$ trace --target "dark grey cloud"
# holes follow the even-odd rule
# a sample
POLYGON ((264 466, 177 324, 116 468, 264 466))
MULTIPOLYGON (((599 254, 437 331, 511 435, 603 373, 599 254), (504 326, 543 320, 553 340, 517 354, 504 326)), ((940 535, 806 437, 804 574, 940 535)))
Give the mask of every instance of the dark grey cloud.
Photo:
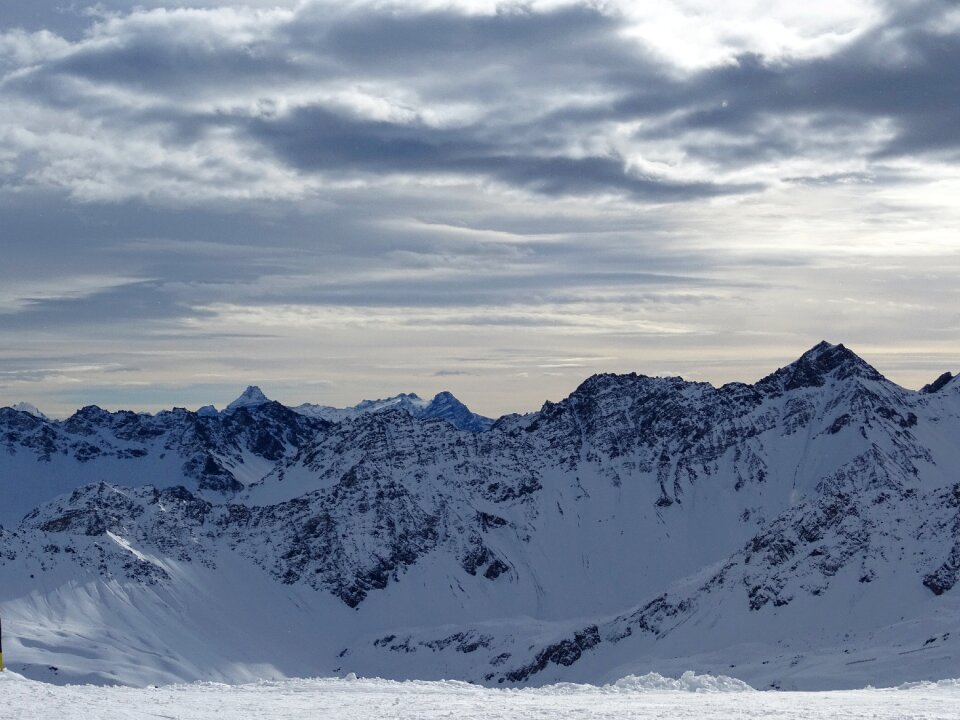
POLYGON ((540 94, 599 91, 658 83, 668 66, 650 56, 641 45, 621 37, 622 18, 591 7, 569 7, 537 12, 519 7, 490 14, 466 14, 458 10, 424 11, 345 6, 340 10, 326 3, 306 4, 292 14, 254 17, 232 14, 226 5, 223 14, 145 13, 134 22, 113 25, 109 41, 78 43, 71 52, 50 59, 19 86, 41 93, 64 93, 65 86, 42 87, 42 78, 65 77, 183 99, 234 88, 267 94, 279 84, 302 82, 311 87, 331 80, 358 83, 388 82, 415 90, 420 101, 489 100, 498 103, 540 94))
POLYGON ((422 12, 368 11, 331 12, 329 6, 313 5, 300 12, 295 22, 286 27, 286 35, 295 46, 319 48, 352 68, 366 67, 380 71, 389 63, 388 72, 431 71, 422 61, 445 59, 456 64, 468 64, 472 58, 479 60, 478 65, 519 56, 537 60, 544 49, 556 58, 566 57, 571 65, 582 50, 593 56, 623 59, 625 44, 608 42, 621 25, 617 19, 592 7, 567 7, 545 12, 537 12, 521 6, 505 7, 492 14, 467 14, 454 10, 430 10, 422 12))
POLYGON ((802 185, 821 186, 825 186, 848 183, 870 183, 874 181, 875 175, 871 173, 861 172, 840 172, 838 173, 829 173, 817 175, 785 177, 783 179, 784 182, 802 185))
POLYGON ((307 6, 285 30, 284 38, 301 52, 315 53, 325 68, 339 68, 344 76, 389 78, 417 88, 424 98, 484 100, 522 99, 528 90, 540 93, 601 90, 655 82, 666 70, 666 63, 653 57, 643 46, 622 37, 623 19, 616 11, 605 12, 594 6, 576 6, 536 11, 520 6, 505 6, 493 14, 467 14, 453 9, 418 12, 371 12, 369 8, 333 14, 327 6, 307 6))
MULTIPOLYGON (((266 208, 258 203, 212 203, 203 206, 193 205, 172 210, 169 206, 137 201, 75 205, 63 192, 33 191, 0 196, 0 215, 4 262, 0 264, 0 282, 78 274, 104 273, 168 279, 189 283, 200 281, 220 282, 251 281, 270 270, 277 272, 303 267, 296 255, 306 247, 316 246, 316 218, 283 203, 266 208)), ((328 217, 324 224, 333 238, 346 233, 343 218, 328 217)), ((330 240, 330 249, 336 249, 336 240, 330 240)))
POLYGON ((499 97, 523 86, 536 87, 553 80, 561 91, 580 81, 602 90, 617 79, 627 80, 622 68, 629 66, 629 83, 656 76, 663 67, 638 45, 618 37, 623 25, 618 17, 590 7, 569 7, 537 12, 517 6, 492 15, 464 13, 455 9, 426 11, 306 4, 289 17, 267 16, 236 22, 236 15, 191 15, 174 12, 147 14, 117 30, 109 42, 79 44, 76 50, 48 64, 45 72, 162 93, 190 93, 197 88, 242 85, 248 88, 263 80, 351 80, 398 79, 430 95, 431 88, 441 84, 445 99, 460 88, 463 96, 476 100, 481 89, 499 97))
POLYGON ((5 83, 8 89, 52 108, 74 108, 126 132, 146 126, 170 148, 187 148, 224 130, 266 148, 290 170, 325 175, 451 175, 493 180, 532 192, 553 196, 617 194, 640 201, 669 202, 760 191, 766 183, 718 180, 718 175, 787 158, 820 155, 843 157, 860 154, 864 162, 914 153, 954 152, 960 142, 960 36, 936 31, 936 18, 953 5, 926 1, 890 11, 886 22, 832 55, 810 59, 768 59, 756 54, 742 54, 735 63, 691 73, 676 72, 623 34, 623 16, 591 7, 568 7, 544 12, 520 9, 485 15, 448 10, 424 12, 303 6, 295 12, 250 18, 227 8, 224 14, 147 13, 130 23, 114 22, 112 39, 86 43, 5 83), (403 88, 410 100, 406 119, 373 119, 326 99, 287 109, 270 97, 274 88, 343 87, 343 83, 403 88), (671 143, 690 158, 706 161, 720 173, 681 178, 635 167, 621 149, 583 141, 608 134, 610 123, 640 122, 634 152, 644 153, 651 143, 671 143), (466 121, 430 123, 425 114, 465 100, 489 109, 466 121), (90 85, 121 87, 156 101, 111 108, 101 93, 89 94, 90 85), (894 124, 894 138, 871 144, 863 139, 863 129, 882 119, 894 124), (206 100, 216 108, 205 112, 181 100, 206 100))
POLYGON ((80 39, 95 20, 92 16, 84 12, 82 7, 62 0, 34 0, 30 2, 5 1, 0 6, 0 18, 3 22, 2 27, 12 29, 18 29, 29 32, 49 31, 72 40, 80 39))
MULTIPOLYGON (((237 42, 200 32, 190 33, 192 19, 175 17, 163 23, 151 23, 124 35, 120 42, 82 47, 49 67, 48 73, 90 80, 100 84, 114 84, 152 94, 185 95, 212 87, 222 90, 232 87, 247 88, 258 83, 298 80, 305 77, 306 67, 292 59, 285 47, 272 44, 269 38, 248 43, 237 42)), ((321 80, 314 67, 311 78, 321 80)))
MULTIPOLYGON (((620 21, 593 8, 575 7, 546 12, 508 11, 489 16, 464 14, 453 11, 418 13, 335 12, 305 8, 290 21, 244 43, 219 34, 214 18, 205 32, 191 27, 197 19, 170 13, 136 23, 112 42, 88 43, 26 76, 6 83, 26 96, 41 97, 49 107, 84 107, 94 115, 103 104, 102 96, 84 97, 85 86, 76 87, 67 82, 70 77, 99 85, 117 85, 141 93, 178 99, 228 92, 233 87, 268 89, 277 84, 336 80, 398 82, 414 89, 424 99, 449 103, 461 97, 500 106, 541 94, 607 92, 621 84, 624 66, 631 67, 630 82, 654 81, 664 70, 637 46, 618 37, 620 21)), ((632 171, 617 151, 571 156, 568 133, 589 131, 573 127, 553 137, 539 129, 539 112, 519 122, 508 114, 493 123, 489 117, 454 130, 433 127, 423 122, 376 122, 319 103, 275 116, 273 103, 264 100, 259 117, 232 117, 220 107, 213 115, 180 110, 175 103, 115 112, 109 122, 130 129, 149 123, 169 146, 183 146, 235 123, 297 170, 319 172, 451 174, 489 178, 538 193, 560 195, 619 193, 640 200, 673 201, 760 189, 757 183, 722 186, 710 181, 676 181, 632 171)))
POLYGON ((39 298, 24 297, 22 307, 14 312, 0 313, 0 331, 43 329, 50 330, 67 327, 75 329, 92 325, 113 326, 122 323, 137 323, 197 316, 198 312, 186 306, 175 296, 165 290, 162 283, 155 281, 144 281, 125 284, 71 297, 39 298))
POLYGON ((247 132, 259 141, 275 149, 286 162, 306 171, 434 174, 479 175, 548 195, 564 195, 620 193, 642 200, 666 201, 687 199, 760 189, 758 184, 721 186, 710 182, 678 182, 643 176, 625 167, 625 159, 616 155, 583 157, 545 156, 533 155, 475 138, 470 129, 446 130, 420 125, 361 120, 334 113, 322 107, 302 108, 284 119, 250 121, 247 132))

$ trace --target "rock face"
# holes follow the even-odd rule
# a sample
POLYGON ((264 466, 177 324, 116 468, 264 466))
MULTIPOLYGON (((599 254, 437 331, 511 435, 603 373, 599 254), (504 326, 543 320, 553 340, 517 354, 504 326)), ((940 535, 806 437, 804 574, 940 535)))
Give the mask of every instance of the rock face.
POLYGON ((488 427, 448 393, 415 404, 413 397, 340 417, 284 407, 251 387, 223 413, 175 409, 152 416, 87 407, 62 423, 10 408, 0 409, 0 601, 11 667, 37 677, 138 683, 354 672, 388 677, 455 678, 490 684, 538 684, 560 680, 605 681, 633 672, 695 669, 738 676, 758 686, 832 687, 960 675, 956 627, 960 619, 960 386, 948 379, 921 393, 895 386, 843 345, 819 344, 796 361, 753 384, 712 385, 631 374, 592 376, 564 400, 525 416, 507 416, 488 427))
POLYGON ((948 371, 939 376, 934 382, 923 386, 919 392, 927 394, 937 392, 947 386, 952 381, 955 379, 952 373, 948 371))

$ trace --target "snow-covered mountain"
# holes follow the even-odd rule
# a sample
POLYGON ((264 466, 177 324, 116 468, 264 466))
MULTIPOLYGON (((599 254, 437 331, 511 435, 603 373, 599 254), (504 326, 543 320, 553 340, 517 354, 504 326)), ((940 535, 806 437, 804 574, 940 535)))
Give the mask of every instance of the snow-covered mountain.
POLYGON ((237 398, 226 406, 224 414, 231 414, 242 408, 256 408, 271 402, 258 386, 248 386, 244 392, 237 398))
POLYGON ((42 419, 48 419, 46 415, 41 412, 36 406, 26 402, 19 402, 10 407, 11 409, 26 413, 35 417, 42 419))
MULTIPOLYGON (((461 430, 480 432, 488 430, 494 424, 494 420, 472 412, 450 392, 439 392, 431 401, 424 400, 414 393, 404 393, 384 399, 365 400, 356 405, 344 408, 306 403, 291 408, 296 414, 335 423, 365 414, 397 409, 419 419, 441 419, 461 430)), ((253 409, 272 402, 258 386, 248 386, 244 392, 223 410, 223 414, 229 415, 242 408, 253 409)), ((197 409, 197 415, 208 417, 220 414, 212 404, 197 409)), ((39 417, 44 417, 36 408, 25 403, 13 407, 39 417)))
POLYGON ((402 410, 415 417, 423 419, 443 419, 459 429, 474 432, 481 432, 489 429, 495 422, 491 419, 474 413, 448 391, 439 393, 430 401, 424 400, 414 393, 403 393, 389 398, 376 400, 365 400, 354 406, 346 408, 340 408, 306 403, 292 408, 297 413, 334 422, 356 417, 366 413, 381 412, 387 410, 402 410))
POLYGON ((61 423, 6 407, 0 413, 0 597, 7 663, 16 671, 47 679, 145 683, 200 678, 227 679, 353 672, 395 678, 459 678, 491 685, 541 684, 561 680, 609 681, 632 673, 697 671, 737 676, 759 687, 849 687, 960 675, 960 380, 946 374, 919 392, 900 388, 842 345, 822 343, 757 383, 722 386, 631 374, 592 376, 565 399, 531 414, 506 416, 482 433, 409 410, 459 402, 402 396, 393 405, 328 417, 269 401, 254 387, 222 413, 175 410, 149 415, 85 408, 61 423))

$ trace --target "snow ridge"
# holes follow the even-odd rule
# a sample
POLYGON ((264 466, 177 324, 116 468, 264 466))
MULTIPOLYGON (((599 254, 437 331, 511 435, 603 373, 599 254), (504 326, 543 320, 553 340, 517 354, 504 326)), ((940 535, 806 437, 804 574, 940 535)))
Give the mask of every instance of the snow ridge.
POLYGON ((473 432, 482 432, 489 429, 493 424, 493 420, 472 412, 449 391, 439 392, 431 401, 425 401, 414 393, 403 393, 389 398, 377 400, 365 400, 354 406, 346 408, 337 408, 323 405, 303 404, 292 408, 295 412, 310 417, 320 418, 333 422, 339 422, 346 419, 355 418, 362 414, 380 412, 390 410, 401 410, 416 418, 445 420, 458 429, 473 432))
POLYGON ((35 406, 26 402, 20 402, 11 406, 11 409, 20 412, 26 413, 40 419, 49 419, 35 406))

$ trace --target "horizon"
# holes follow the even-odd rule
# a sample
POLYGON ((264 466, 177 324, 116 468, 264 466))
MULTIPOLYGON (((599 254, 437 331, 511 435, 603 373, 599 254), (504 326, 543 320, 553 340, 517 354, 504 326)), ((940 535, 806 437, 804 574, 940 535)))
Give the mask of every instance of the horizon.
MULTIPOLYGON (((190 402, 148 406, 130 406, 110 405, 94 402, 66 411, 50 412, 27 398, 8 402, 0 401, 0 407, 11 407, 23 403, 31 405, 52 420, 66 419, 84 407, 95 406, 110 412, 127 411, 151 414, 180 408, 194 412, 211 405, 221 412, 232 402, 241 398, 251 389, 259 390, 270 401, 274 401, 291 408, 304 404, 319 405, 338 408, 348 408, 367 402, 379 402, 405 396, 411 396, 428 401, 445 392, 449 392, 473 412, 495 420, 509 414, 524 414, 539 411, 545 402, 558 402, 568 397, 584 382, 591 377, 608 373, 597 371, 584 376, 562 396, 544 399, 535 408, 511 409, 492 414, 482 412, 467 398, 445 388, 429 393, 421 393, 414 390, 403 390, 378 397, 365 397, 361 399, 338 404, 295 397, 287 395, 279 397, 263 389, 262 385, 255 382, 245 385, 240 392, 225 400, 205 402, 194 400, 190 402)), ((650 374, 635 370, 609 374, 623 375, 633 373, 655 378, 679 377, 686 382, 705 383, 719 389, 725 385, 740 383, 751 385, 756 383, 773 373, 796 362, 822 344, 832 347, 844 347, 876 370, 889 381, 907 390, 918 391, 925 385, 932 383, 946 373, 957 375, 953 369, 942 370, 913 388, 897 381, 845 343, 833 343, 823 340, 803 351, 790 360, 751 380, 731 380, 719 383, 708 380, 699 380, 674 373, 650 374)))
POLYGON ((446 388, 485 416, 529 409, 566 394, 592 372, 635 372, 720 383, 754 381, 824 336, 842 338, 899 385, 919 388, 960 360, 960 203, 960 9, 944 0, 844 0, 818 5, 686 2, 452 0, 428 3, 306 0, 85 0, 37 0, 0 6, 0 403, 28 401, 54 416, 88 404, 155 409, 191 403, 223 403, 252 381, 278 396, 338 406, 412 390, 427 396, 446 388))

